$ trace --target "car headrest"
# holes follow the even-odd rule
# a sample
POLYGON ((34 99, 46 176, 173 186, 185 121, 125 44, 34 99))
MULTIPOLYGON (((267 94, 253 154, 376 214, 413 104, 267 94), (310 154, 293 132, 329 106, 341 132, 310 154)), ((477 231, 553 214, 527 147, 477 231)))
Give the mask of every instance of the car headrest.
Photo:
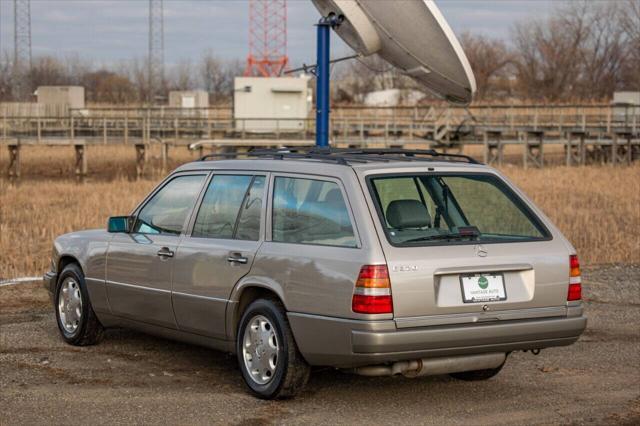
POLYGON ((344 204, 343 198, 340 189, 336 188, 333 188, 329 190, 325 196, 325 202, 327 202, 333 204, 344 204))
POLYGON ((386 212, 386 217, 388 222, 392 227, 397 229, 410 228, 420 228, 430 226, 430 217, 427 209, 420 201, 414 200, 394 200, 389 203, 386 212))

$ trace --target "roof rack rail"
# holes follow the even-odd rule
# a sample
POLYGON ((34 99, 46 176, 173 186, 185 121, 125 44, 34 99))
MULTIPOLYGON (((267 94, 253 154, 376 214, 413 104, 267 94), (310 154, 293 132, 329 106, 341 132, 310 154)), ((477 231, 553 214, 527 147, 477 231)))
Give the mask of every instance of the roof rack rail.
POLYGON ((311 159, 345 165, 356 162, 363 163, 377 161, 387 162, 394 161, 435 161, 439 159, 446 161, 465 162, 475 164, 481 164, 476 160, 469 156, 461 154, 452 154, 439 152, 432 149, 418 150, 395 148, 362 148, 298 147, 284 147, 275 149, 252 149, 246 152, 238 153, 221 153, 209 154, 202 157, 201 161, 217 158, 235 158, 239 156, 256 157, 269 157, 275 159, 311 159))
MULTIPOLYGON (((382 156, 385 155, 397 155, 406 157, 410 157, 407 159, 418 159, 422 157, 443 157, 443 159, 449 158, 457 160, 463 160, 469 163, 476 164, 481 164, 472 157, 461 154, 454 154, 439 152, 433 149, 414 149, 392 148, 330 148, 328 151, 332 153, 354 155, 382 156)), ((314 148, 315 150, 322 151, 327 151, 327 148, 314 148)))
POLYGON ((226 153, 215 153, 207 154, 201 157, 198 161, 204 161, 209 160, 215 158, 224 158, 222 159, 231 158, 235 158, 239 155, 246 155, 246 153, 228 152, 226 153))

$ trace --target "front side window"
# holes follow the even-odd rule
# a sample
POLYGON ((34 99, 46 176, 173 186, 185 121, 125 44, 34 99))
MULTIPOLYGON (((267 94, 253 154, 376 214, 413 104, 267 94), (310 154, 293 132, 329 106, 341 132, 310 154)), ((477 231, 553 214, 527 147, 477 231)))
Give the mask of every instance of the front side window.
POLYGON ((142 209, 138 215, 133 231, 134 233, 178 235, 183 232, 186 220, 197 199, 206 176, 202 175, 190 175, 186 176, 179 176, 171 180, 155 194, 142 209))
POLYGON ((376 176, 370 179, 371 189, 387 235, 391 243, 398 245, 445 244, 456 241, 506 242, 544 239, 548 237, 548 232, 523 201, 496 176, 483 174, 466 174, 420 175, 376 176))
POLYGON ((193 237, 216 238, 228 239, 233 238, 233 235, 237 218, 253 177, 246 175, 215 175, 212 179, 206 192, 197 215, 192 234, 193 237))
POLYGON ((308 179, 281 177, 276 177, 273 198, 272 241, 292 243, 313 244, 347 247, 357 247, 356 240, 346 204, 339 186, 333 182, 308 179))

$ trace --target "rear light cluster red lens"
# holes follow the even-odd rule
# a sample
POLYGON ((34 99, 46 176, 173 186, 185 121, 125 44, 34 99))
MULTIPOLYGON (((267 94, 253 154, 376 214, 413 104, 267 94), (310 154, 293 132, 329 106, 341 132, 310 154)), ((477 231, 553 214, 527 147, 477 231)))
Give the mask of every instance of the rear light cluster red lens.
POLYGON ((569 286, 568 290, 567 301, 574 301, 582 299, 581 290, 581 277, 580 266, 579 261, 577 255, 570 255, 570 267, 569 286))
POLYGON ((352 302, 352 310, 357 313, 372 314, 393 313, 393 305, 391 293, 391 288, 388 270, 386 265, 366 265, 361 268, 356 284, 352 302))

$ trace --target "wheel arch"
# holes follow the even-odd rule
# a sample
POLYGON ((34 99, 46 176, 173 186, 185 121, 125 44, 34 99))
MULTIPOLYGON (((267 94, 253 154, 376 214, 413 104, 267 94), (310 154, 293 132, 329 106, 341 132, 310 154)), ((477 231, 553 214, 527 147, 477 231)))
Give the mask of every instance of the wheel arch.
POLYGON ((78 259, 74 256, 69 254, 62 254, 58 260, 57 270, 58 274, 58 276, 61 274, 65 267, 69 265, 74 263, 78 265, 78 266, 84 274, 84 269, 82 265, 78 259))
POLYGON ((273 280, 263 279, 253 277, 241 280, 236 286, 233 291, 229 303, 227 304, 226 317, 226 334, 231 340, 235 340, 236 336, 237 326, 246 307, 252 302, 260 298, 274 298, 279 300, 287 310, 287 305, 282 286, 273 280))

